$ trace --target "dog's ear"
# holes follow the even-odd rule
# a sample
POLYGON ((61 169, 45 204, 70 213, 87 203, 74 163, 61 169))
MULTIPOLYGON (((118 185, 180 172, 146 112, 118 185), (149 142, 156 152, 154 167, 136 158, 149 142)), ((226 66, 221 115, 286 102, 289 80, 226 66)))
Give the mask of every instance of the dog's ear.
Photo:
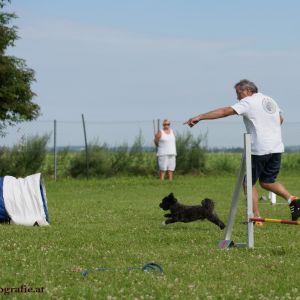
POLYGON ((168 195, 168 200, 172 202, 170 203, 176 203, 177 201, 177 200, 174 195, 175 194, 171 193, 168 195))
POLYGON ((214 207, 214 201, 210 199, 206 198, 204 199, 203 199, 201 203, 204 208, 210 211, 213 211, 214 207))

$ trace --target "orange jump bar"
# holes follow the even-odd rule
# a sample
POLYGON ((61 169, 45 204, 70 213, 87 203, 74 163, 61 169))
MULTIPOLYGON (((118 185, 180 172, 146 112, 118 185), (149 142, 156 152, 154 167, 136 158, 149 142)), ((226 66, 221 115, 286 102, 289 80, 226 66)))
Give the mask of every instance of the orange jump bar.
POLYGON ((285 220, 279 219, 262 218, 249 218, 249 221, 256 222, 256 221, 259 222, 277 223, 292 225, 300 225, 300 221, 285 220))

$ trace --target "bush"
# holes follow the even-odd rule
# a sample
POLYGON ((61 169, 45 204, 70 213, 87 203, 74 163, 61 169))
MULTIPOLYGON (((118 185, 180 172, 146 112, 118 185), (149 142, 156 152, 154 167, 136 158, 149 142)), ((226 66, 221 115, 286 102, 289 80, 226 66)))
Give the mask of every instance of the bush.
POLYGON ((1 147, 0 150, 0 176, 10 175, 11 167, 11 152, 9 148, 5 147, 1 147))
POLYGON ((283 153, 282 158, 282 170, 288 171, 295 170, 299 170, 300 168, 300 153, 298 152, 294 153, 283 153))
POLYGON ((156 165, 155 161, 156 159, 154 154, 145 152, 143 139, 141 131, 135 140, 134 143, 129 152, 127 173, 129 174, 136 175, 150 175, 155 173, 155 169, 156 165))
POLYGON ((41 171, 46 155, 47 151, 46 146, 49 139, 49 135, 40 136, 35 136, 27 138, 28 139, 23 138, 21 142, 13 147, 12 149, 6 148, 1 148, 0 155, 0 168, 1 176, 9 175, 17 177, 24 177, 37 172, 41 171))
POLYGON ((127 169, 128 169, 129 153, 129 149, 127 144, 123 144, 115 149, 114 150, 112 154, 112 173, 117 175, 118 174, 125 174, 127 169))
POLYGON ((176 146, 177 150, 176 167, 176 171, 182 174, 193 173, 204 173, 206 169, 206 149, 203 145, 206 139, 206 136, 199 135, 197 138, 194 138, 190 132, 188 132, 181 135, 179 134, 176 135, 176 146))
POLYGON ((80 153, 74 153, 74 155, 71 159, 69 172, 71 176, 76 178, 85 176, 92 177, 96 177, 120 175, 149 175, 155 173, 156 164, 155 155, 152 153, 145 152, 143 144, 143 139, 141 131, 134 142, 133 146, 130 148, 125 144, 115 149, 111 149, 106 146, 90 145, 88 148, 88 175, 87 173, 87 164, 85 151, 81 151, 80 153))
POLYGON ((70 175, 75 178, 82 177, 98 177, 107 176, 111 175, 112 171, 111 156, 108 149, 106 145, 101 146, 95 145, 88 145, 88 159, 86 159, 86 152, 82 151, 78 153, 71 158, 70 165, 70 175))
POLYGON ((207 158, 207 170, 209 173, 218 174, 234 174, 239 170, 241 161, 242 155, 241 153, 228 153, 221 152, 219 153, 210 153, 207 158))
MULTIPOLYGON (((56 174, 57 178, 68 177, 70 176, 70 171, 71 159, 77 154, 75 153, 70 151, 68 147, 66 147, 61 150, 57 151, 56 160, 56 174)), ((42 169, 42 173, 51 177, 54 177, 54 158, 53 149, 52 151, 48 153, 44 162, 42 169)))

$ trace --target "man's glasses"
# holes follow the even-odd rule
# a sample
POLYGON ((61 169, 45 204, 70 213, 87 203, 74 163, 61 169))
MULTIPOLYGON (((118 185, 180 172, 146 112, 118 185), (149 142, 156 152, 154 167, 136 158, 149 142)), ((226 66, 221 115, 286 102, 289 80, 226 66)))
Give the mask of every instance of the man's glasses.
POLYGON ((164 123, 163 126, 170 126, 170 123, 164 123))

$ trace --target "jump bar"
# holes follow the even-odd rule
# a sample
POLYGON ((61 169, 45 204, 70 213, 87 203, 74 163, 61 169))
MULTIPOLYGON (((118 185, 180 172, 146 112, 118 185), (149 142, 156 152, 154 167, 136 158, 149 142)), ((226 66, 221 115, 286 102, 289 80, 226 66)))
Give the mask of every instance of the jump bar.
POLYGON ((259 222, 277 223, 292 225, 300 225, 300 221, 296 221, 286 220, 278 219, 262 218, 249 218, 249 221, 256 222, 256 221, 259 222))

